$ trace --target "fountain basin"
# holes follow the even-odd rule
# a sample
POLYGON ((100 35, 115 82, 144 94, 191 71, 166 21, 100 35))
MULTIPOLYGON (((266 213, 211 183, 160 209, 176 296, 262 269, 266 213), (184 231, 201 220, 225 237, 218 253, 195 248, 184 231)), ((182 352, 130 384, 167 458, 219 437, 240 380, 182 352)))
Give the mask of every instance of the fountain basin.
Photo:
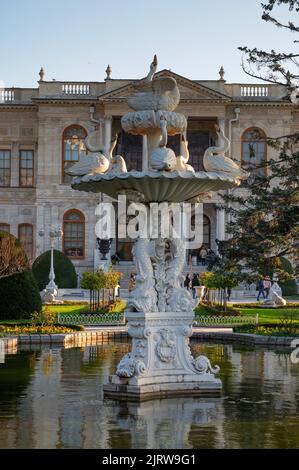
POLYGON ((157 171, 149 170, 141 172, 133 170, 127 173, 120 173, 116 175, 107 173, 103 174, 90 174, 75 178, 72 182, 72 188, 78 190, 97 193, 102 192, 113 198, 117 198, 118 195, 125 190, 130 191, 135 191, 141 194, 143 202, 182 202, 187 201, 207 192, 229 189, 238 186, 240 183, 237 179, 227 174, 218 172, 198 172, 194 173, 190 171, 182 172, 176 172, 157 171))
POLYGON ((143 111, 139 111, 126 113, 121 120, 122 128, 128 133, 136 135, 147 135, 158 130, 161 132, 160 123, 161 116, 164 117, 167 123, 167 129, 168 135, 175 135, 184 131, 187 127, 187 122, 186 118, 183 114, 179 113, 162 110, 157 111, 153 110, 147 110, 143 111))

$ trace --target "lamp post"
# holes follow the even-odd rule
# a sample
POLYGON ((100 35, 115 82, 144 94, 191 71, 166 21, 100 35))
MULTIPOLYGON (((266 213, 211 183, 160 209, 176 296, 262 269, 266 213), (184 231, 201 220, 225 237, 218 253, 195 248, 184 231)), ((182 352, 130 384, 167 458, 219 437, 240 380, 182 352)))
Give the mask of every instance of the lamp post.
MULTIPOLYGON (((63 232, 61 228, 56 228, 58 229, 51 228, 50 232, 49 232, 51 252, 51 257, 49 277, 49 282, 46 287, 43 291, 42 297, 44 301, 55 301, 56 296, 58 293, 58 287, 55 283, 54 259, 54 251, 55 239, 59 239, 63 237, 63 232)), ((39 236, 42 237, 46 234, 43 228, 39 232, 39 236)))

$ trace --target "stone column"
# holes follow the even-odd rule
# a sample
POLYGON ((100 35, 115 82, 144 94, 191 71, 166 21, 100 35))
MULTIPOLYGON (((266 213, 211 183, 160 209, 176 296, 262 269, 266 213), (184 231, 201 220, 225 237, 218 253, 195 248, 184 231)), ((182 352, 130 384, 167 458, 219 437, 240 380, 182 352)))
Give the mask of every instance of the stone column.
POLYGON ((143 135, 142 146, 142 171, 146 171, 148 168, 148 153, 147 140, 147 136, 145 135, 143 135))
POLYGON ((112 116, 110 115, 106 115, 104 118, 104 138, 105 154, 108 154, 111 142, 112 136, 112 116))
POLYGON ((225 240, 225 210, 221 209, 216 209, 216 239, 221 240, 219 241, 225 240))
POLYGON ((36 203, 36 239, 35 237, 36 243, 36 256, 38 256, 45 251, 45 236, 43 237, 39 236, 39 231, 44 228, 45 224, 44 219, 44 204, 42 203, 36 203))
POLYGON ((19 187, 19 143, 17 142, 12 142, 11 151, 11 178, 10 185, 13 187, 19 187))

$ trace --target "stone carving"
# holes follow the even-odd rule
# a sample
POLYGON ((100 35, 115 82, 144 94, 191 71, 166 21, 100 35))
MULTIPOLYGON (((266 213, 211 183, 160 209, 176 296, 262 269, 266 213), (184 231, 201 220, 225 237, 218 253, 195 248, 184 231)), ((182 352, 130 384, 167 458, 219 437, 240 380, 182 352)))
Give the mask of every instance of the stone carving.
POLYGON ((187 122, 185 116, 182 114, 174 112, 169 112, 162 110, 157 111, 152 110, 142 111, 126 113, 121 119, 122 128, 127 132, 134 135, 145 134, 149 134, 150 139, 153 132, 158 129, 157 140, 155 146, 158 147, 161 137, 160 125, 159 122, 162 115, 167 123, 167 127, 168 135, 174 135, 183 132, 187 127, 187 122))
POLYGON ((270 297, 272 301, 273 301, 276 306, 285 306, 287 304, 286 300, 282 297, 278 295, 278 293, 272 290, 272 293, 270 290, 270 297))
POLYGON ((153 273, 153 268, 151 259, 154 255, 152 241, 147 239, 139 238, 134 243, 132 251, 134 262, 137 269, 136 282, 136 286, 129 297, 127 305, 128 309, 132 310, 150 312, 157 311, 157 294, 154 288, 155 284, 153 273))
POLYGON ((185 250, 184 241, 180 238, 173 238, 170 242, 170 256, 166 268, 166 281, 167 287, 166 302, 167 304, 166 311, 180 311, 185 312, 192 311, 196 304, 196 301, 192 299, 190 292, 182 286, 182 273, 185 263, 185 250))
POLYGON ((127 353, 122 359, 118 365, 116 372, 116 374, 120 377, 129 378, 134 376, 135 375, 140 375, 144 373, 146 369, 145 365, 142 361, 138 360, 137 360, 133 357, 132 353, 127 353))
POLYGON ((166 311, 166 290, 165 267, 165 252, 166 240, 160 238, 155 241, 155 256, 153 259, 154 272, 155 282, 156 280, 155 288, 157 293, 158 301, 157 305, 158 307, 158 311, 166 311))
POLYGON ((189 160, 189 156, 188 143, 185 138, 184 134, 182 134, 181 147, 181 155, 177 157, 176 162, 175 170, 178 171, 190 171, 194 172, 195 171, 193 167, 187 163, 189 160))
POLYGON ((124 159, 121 155, 117 155, 113 157, 112 157, 108 171, 109 174, 113 174, 116 175, 122 173, 127 173, 127 167, 124 159))
POLYGON ((125 161, 123 157, 119 155, 113 156, 113 151, 116 145, 118 138, 118 134, 112 139, 108 154, 108 156, 104 155, 99 145, 93 145, 90 140, 97 131, 93 131, 85 138, 85 146, 92 153, 81 158, 81 160, 65 170, 68 175, 75 176, 81 176, 89 174, 102 174, 107 173, 115 175, 122 173, 126 173, 127 169, 125 161))
POLYGON ((158 341, 156 345, 156 353, 159 359, 163 362, 170 362, 174 360, 176 356, 177 352, 174 333, 168 329, 164 328, 160 330, 159 329, 157 336, 160 335, 160 339, 158 341))
POLYGON ((167 129, 167 122, 164 116, 162 114, 160 117, 160 124, 162 132, 162 138, 158 148, 154 148, 149 158, 150 165, 152 169, 159 170, 174 171, 176 167, 176 157, 174 151, 171 149, 166 147, 168 138, 167 129))
POLYGON ((171 111, 175 109, 179 103, 180 95, 176 81, 171 77, 163 77, 153 78, 157 68, 157 57, 155 55, 150 67, 150 71, 145 80, 141 81, 134 85, 134 94, 128 100, 128 105, 133 109, 137 111, 142 110, 162 110, 171 111))
POLYGON ((229 158, 224 155, 228 150, 230 146, 230 142, 225 136, 222 130, 216 125, 216 131, 219 138, 223 142, 222 146, 215 147, 210 147, 205 151, 203 161, 203 166, 207 172, 222 172, 227 173, 232 176, 240 180, 247 179, 250 174, 238 166, 233 160, 229 158))
POLYGON ((93 154, 85 156, 79 161, 70 167, 64 170, 68 175, 75 176, 80 176, 92 173, 93 174, 100 173, 104 173, 108 170, 110 162, 104 154, 100 153, 96 154, 93 154))
POLYGON ((193 359, 193 363, 194 367, 198 373, 203 374, 210 372, 208 373, 214 373, 212 374, 218 373, 220 369, 217 365, 213 368, 209 360, 206 356, 201 355, 193 359))

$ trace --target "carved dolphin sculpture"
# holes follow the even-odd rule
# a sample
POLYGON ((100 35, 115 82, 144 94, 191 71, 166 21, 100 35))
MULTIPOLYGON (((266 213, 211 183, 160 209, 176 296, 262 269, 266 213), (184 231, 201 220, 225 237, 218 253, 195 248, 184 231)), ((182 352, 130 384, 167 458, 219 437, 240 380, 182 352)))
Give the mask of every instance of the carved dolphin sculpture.
POLYGON ((203 163, 204 169, 208 172, 224 172, 229 174, 240 180, 247 179, 250 174, 244 170, 231 159, 225 156, 224 153, 228 150, 230 146, 230 142, 225 136, 222 130, 217 125, 215 126, 218 137, 223 141, 223 145, 218 147, 210 147, 206 150, 204 154, 203 163))

